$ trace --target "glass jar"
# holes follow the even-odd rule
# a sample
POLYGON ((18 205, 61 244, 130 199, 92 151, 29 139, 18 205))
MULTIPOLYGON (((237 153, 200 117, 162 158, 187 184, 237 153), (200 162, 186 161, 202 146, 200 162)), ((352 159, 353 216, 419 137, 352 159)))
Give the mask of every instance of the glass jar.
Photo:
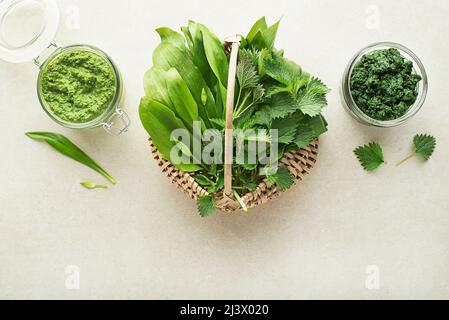
POLYGON ((130 125, 130 120, 127 114, 121 107, 124 88, 121 74, 116 64, 105 52, 93 46, 82 44, 62 47, 56 44, 53 40, 59 25, 59 10, 55 0, 1 0, 0 5, 0 59, 13 63, 20 63, 32 61, 40 68, 37 84, 37 92, 40 103, 46 113, 57 123, 65 127, 73 129, 84 129, 102 127, 108 132, 118 136, 127 131, 130 125), (79 50, 92 52, 104 59, 110 65, 115 77, 115 92, 113 97, 103 113, 96 118, 86 123, 77 123, 65 121, 52 112, 43 98, 40 84, 43 71, 49 63, 62 54, 72 50, 79 50))
POLYGON ((340 91, 343 105, 350 115, 363 124, 383 128, 395 127, 406 122, 419 112, 423 105, 426 99, 428 90, 428 80, 425 68, 419 58, 409 49, 399 44, 391 42, 381 42, 370 45, 358 52, 350 62, 345 71, 343 77, 340 91), (405 115, 397 119, 385 121, 374 119, 365 114, 357 105, 352 95, 351 84, 352 73, 355 67, 364 55, 379 50, 388 49, 390 48, 394 48, 398 50, 402 56, 413 63, 413 71, 423 79, 418 83, 417 91, 418 95, 416 101, 409 109, 405 115))

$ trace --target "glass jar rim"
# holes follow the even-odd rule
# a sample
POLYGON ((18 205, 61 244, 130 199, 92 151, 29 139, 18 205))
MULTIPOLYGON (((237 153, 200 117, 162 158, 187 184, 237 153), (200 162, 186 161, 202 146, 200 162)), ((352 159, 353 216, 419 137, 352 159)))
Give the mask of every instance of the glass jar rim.
POLYGON ((344 101, 347 107, 351 109, 351 114, 356 116, 357 120, 370 125, 386 128, 400 125, 406 122, 418 113, 422 108, 426 99, 428 91, 428 77, 424 65, 415 53, 403 45, 393 42, 378 42, 369 45, 360 50, 350 61, 344 73, 342 84, 342 93, 344 101), (385 121, 375 119, 368 116, 359 108, 352 95, 351 88, 351 79, 353 70, 362 57, 371 52, 389 48, 393 48, 399 50, 402 56, 412 61, 415 70, 423 78, 418 85, 418 96, 414 104, 409 109, 407 113, 401 117, 397 119, 385 121))
POLYGON ((53 40, 59 27, 60 15, 58 6, 55 0, 0 0, 0 59, 12 63, 20 63, 32 61, 37 56, 43 52, 53 40), (28 19, 27 15, 31 15, 34 19, 28 19))
POLYGON ((60 47, 57 49, 42 63, 38 78, 37 87, 37 92, 40 103, 42 107, 49 117, 62 126, 73 129, 84 129, 96 127, 105 124, 110 117, 116 112, 119 107, 120 101, 122 94, 122 81, 120 72, 117 66, 110 56, 100 49, 91 45, 81 44, 74 44, 68 46, 60 47), (41 85, 42 70, 52 61, 61 54, 73 50, 83 50, 92 52, 100 56, 105 59, 111 67, 114 73, 115 81, 115 91, 113 99, 110 102, 108 106, 102 114, 96 118, 88 122, 79 123, 66 121, 60 118, 50 110, 42 96, 41 88, 40 83, 41 85))

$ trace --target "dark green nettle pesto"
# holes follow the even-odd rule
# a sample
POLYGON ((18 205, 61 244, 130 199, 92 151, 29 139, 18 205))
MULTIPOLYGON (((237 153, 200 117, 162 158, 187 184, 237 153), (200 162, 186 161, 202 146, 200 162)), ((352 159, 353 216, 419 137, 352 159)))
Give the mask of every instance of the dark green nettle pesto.
POLYGON ((418 94, 417 85, 423 79, 413 71, 413 63, 403 57, 397 49, 391 48, 389 49, 378 50, 363 56, 353 70, 351 78, 351 93, 357 106, 368 116, 374 119, 382 121, 386 121, 398 119, 406 114, 412 105, 416 102, 418 94))
POLYGON ((116 77, 112 66, 105 58, 91 51, 80 49, 69 50, 58 55, 43 68, 42 72, 40 86, 41 95, 47 107, 59 118, 64 121, 72 123, 87 123, 97 118, 105 113, 115 95, 116 89, 116 77))

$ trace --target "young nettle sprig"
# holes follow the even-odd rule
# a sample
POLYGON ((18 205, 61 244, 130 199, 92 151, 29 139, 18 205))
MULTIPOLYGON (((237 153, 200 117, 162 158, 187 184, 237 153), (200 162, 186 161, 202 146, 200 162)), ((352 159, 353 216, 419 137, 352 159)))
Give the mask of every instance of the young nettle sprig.
POLYGON ((403 160, 398 163, 397 166, 399 166, 412 158, 416 156, 420 156, 423 160, 428 161, 433 154, 436 148, 436 138, 430 135, 426 134, 415 135, 413 142, 415 151, 403 160))

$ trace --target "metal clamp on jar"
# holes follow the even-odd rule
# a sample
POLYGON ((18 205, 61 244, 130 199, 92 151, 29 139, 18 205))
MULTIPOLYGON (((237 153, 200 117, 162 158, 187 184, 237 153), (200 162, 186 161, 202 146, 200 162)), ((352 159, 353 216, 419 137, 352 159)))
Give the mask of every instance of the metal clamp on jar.
POLYGON ((127 131, 130 125, 130 118, 121 107, 123 96, 123 82, 121 74, 116 64, 106 53, 95 47, 81 44, 62 47, 56 44, 54 40, 59 24, 59 8, 54 0, 2 0, 0 4, 0 59, 12 63, 21 63, 33 61, 40 69, 37 85, 37 91, 40 103, 49 117, 62 126, 73 129, 84 129, 102 127, 108 132, 115 135, 119 135, 127 131), (70 119, 64 119, 51 108, 43 95, 42 80, 46 68, 63 55, 76 50, 89 53, 103 60, 109 66, 114 79, 113 92, 98 115, 85 121, 74 121, 70 119))

